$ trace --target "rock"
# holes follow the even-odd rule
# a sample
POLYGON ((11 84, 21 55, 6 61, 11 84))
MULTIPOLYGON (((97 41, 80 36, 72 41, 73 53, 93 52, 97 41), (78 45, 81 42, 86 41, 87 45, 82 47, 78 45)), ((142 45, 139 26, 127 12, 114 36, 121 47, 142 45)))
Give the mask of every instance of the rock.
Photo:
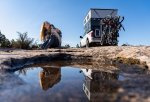
POLYGON ((61 49, 57 49, 39 50, 13 50, 9 51, 5 50, 0 50, 0 60, 1 58, 0 65, 0 69, 5 68, 3 69, 8 69, 11 67, 12 69, 16 67, 25 66, 23 65, 31 64, 37 62, 47 61, 60 60, 79 60, 77 61, 88 60, 98 61, 100 60, 111 59, 120 58, 125 59, 124 62, 132 64, 144 64, 145 66, 150 68, 150 47, 148 46, 109 46, 105 47, 101 47, 83 48, 75 48, 61 49))

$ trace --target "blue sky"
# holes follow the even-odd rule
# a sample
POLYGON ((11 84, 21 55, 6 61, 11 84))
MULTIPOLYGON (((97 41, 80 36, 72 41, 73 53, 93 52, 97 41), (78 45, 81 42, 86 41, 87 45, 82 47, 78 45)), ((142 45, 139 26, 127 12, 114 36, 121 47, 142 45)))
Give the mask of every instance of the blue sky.
POLYGON ((54 24, 56 27, 60 28, 63 33, 63 45, 68 44, 72 45, 70 46, 75 46, 80 41, 79 36, 83 34, 83 20, 86 14, 90 8, 114 8, 119 9, 119 15, 124 16, 125 20, 123 24, 126 30, 125 32, 121 31, 120 33, 119 44, 127 43, 135 45, 140 45, 138 44, 146 45, 150 45, 150 10, 150 0, 1 0, 0 3, 0 29, 2 33, 6 35, 6 37, 10 39, 17 38, 17 31, 22 32, 28 32, 29 36, 39 41, 39 37, 40 27, 43 21, 49 21, 49 22, 54 24))

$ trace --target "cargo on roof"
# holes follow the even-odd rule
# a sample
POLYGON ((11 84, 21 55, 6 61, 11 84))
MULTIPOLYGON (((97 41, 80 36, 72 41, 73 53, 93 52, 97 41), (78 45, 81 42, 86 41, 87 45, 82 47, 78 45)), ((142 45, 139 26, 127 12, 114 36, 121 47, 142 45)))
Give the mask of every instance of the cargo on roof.
POLYGON ((84 19, 84 25, 92 18, 104 18, 109 15, 113 17, 117 16, 118 10, 119 9, 101 9, 91 8, 88 12, 85 18, 84 19))

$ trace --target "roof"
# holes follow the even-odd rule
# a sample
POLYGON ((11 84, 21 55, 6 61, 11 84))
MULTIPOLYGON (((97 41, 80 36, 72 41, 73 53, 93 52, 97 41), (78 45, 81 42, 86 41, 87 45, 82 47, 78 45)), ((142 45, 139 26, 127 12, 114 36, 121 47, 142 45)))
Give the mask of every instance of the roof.
MULTIPOLYGON (((119 10, 117 9, 106 9, 102 8, 104 9, 100 8, 90 8, 90 10, 89 9, 85 16, 86 17, 89 12, 91 10, 119 10)), ((85 19, 86 18, 84 18, 84 19, 85 19)))
POLYGON ((95 8, 90 8, 89 12, 91 10, 119 10, 117 9, 107 9, 95 8))

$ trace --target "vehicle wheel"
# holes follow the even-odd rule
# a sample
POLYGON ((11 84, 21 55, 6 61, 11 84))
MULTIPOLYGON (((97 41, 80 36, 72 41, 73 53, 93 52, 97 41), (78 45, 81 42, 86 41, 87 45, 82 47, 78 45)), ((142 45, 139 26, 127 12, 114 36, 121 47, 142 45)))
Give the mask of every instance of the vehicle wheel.
POLYGON ((86 42, 86 46, 87 48, 90 47, 89 40, 87 38, 86 42))

